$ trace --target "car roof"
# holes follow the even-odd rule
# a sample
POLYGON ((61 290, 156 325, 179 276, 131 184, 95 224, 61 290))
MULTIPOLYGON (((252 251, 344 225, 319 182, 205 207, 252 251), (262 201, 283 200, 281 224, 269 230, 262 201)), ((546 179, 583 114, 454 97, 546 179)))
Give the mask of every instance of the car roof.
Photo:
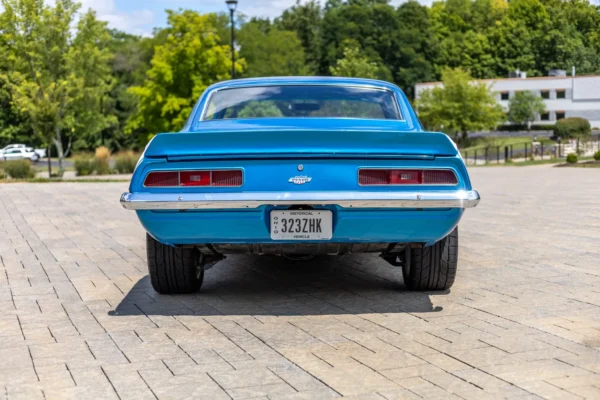
POLYGON ((337 85, 360 86, 366 86, 376 88, 382 88, 392 90, 400 90, 397 85, 384 81, 379 80, 362 78, 334 77, 308 76, 310 77, 271 77, 247 78, 223 81, 212 85, 206 90, 212 90, 228 88, 245 87, 268 85, 337 85))

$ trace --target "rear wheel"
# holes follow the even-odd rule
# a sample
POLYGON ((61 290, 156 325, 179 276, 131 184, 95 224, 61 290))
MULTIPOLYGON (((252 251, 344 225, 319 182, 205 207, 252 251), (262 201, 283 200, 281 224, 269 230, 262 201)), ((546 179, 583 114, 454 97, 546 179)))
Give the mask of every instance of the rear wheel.
POLYGON ((186 294, 195 292, 200 289, 203 281, 204 271, 201 255, 194 249, 175 247, 165 245, 157 241, 147 234, 147 256, 149 272, 151 283, 155 291, 162 294, 186 294))
POLYGON ((428 247, 407 249, 407 258, 403 268, 403 276, 405 284, 410 290, 440 290, 449 289, 453 284, 455 280, 457 270, 458 248, 458 228, 455 228, 450 234, 433 245, 428 247))

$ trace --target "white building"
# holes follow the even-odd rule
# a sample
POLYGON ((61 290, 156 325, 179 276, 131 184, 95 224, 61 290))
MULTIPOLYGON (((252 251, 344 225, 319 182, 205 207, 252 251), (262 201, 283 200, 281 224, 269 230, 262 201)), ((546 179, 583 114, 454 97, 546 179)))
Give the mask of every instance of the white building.
MULTIPOLYGON (((554 76, 526 78, 524 73, 517 72, 521 77, 514 78, 481 80, 477 82, 484 82, 490 85, 496 94, 498 102, 507 110, 509 99, 513 97, 516 92, 528 90, 543 98, 546 105, 546 113, 536 116, 535 124, 554 124, 557 120, 567 117, 581 117, 589 120, 592 128, 600 127, 600 75, 580 76, 565 76, 564 71, 550 71, 563 76, 554 76)), ((423 90, 430 89, 436 86, 442 86, 441 82, 416 83, 415 92, 417 99, 423 90)))

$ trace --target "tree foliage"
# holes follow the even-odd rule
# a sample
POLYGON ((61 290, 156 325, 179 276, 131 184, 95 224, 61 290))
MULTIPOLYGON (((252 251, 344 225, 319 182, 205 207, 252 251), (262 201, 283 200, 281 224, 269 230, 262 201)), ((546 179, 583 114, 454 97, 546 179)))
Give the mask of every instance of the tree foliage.
POLYGON ((319 73, 324 74, 329 74, 332 67, 336 66, 339 59, 344 58, 344 53, 350 42, 360 48, 362 55, 378 65, 378 77, 392 81, 394 78, 392 73, 395 63, 395 55, 399 45, 396 33, 400 23, 396 17, 396 10, 385 1, 365 1, 353 0, 348 2, 330 1, 326 3, 321 29, 321 55, 319 73))
POLYGON ((154 51, 154 46, 161 42, 162 38, 158 35, 151 38, 144 38, 111 29, 109 46, 113 55, 110 66, 114 84, 108 98, 105 98, 103 104, 105 112, 115 116, 117 120, 116 124, 112 125, 95 136, 92 140, 80 140, 73 145, 76 150, 92 150, 100 146, 106 145, 113 150, 141 147, 146 141, 146 136, 142 130, 132 129, 129 134, 125 133, 126 123, 137 106, 137 97, 128 91, 131 86, 139 86, 144 83, 146 71, 148 70, 154 51))
MULTIPOLYGON (((91 150, 104 144, 114 151, 126 148, 141 148, 153 133, 180 129, 200 94, 210 83, 229 78, 231 66, 229 14, 200 14, 191 10, 168 11, 168 26, 155 29, 150 37, 141 37, 106 28, 92 13, 80 12, 76 0, 0 0, 0 147, 13 141, 51 147, 59 154, 67 154, 70 142, 76 150, 91 150)), ((236 14, 237 70, 240 77, 279 75, 338 75, 372 77, 396 83, 413 99, 415 83, 441 80, 449 69, 466 71, 475 79, 503 78, 516 69, 527 72, 527 76, 545 76, 549 69, 576 67, 578 74, 600 74, 600 9, 586 0, 438 0, 428 6, 409 0, 398 5, 387 0, 297 0, 276 19, 245 19, 236 14)), ((431 116, 442 114, 420 107, 424 120, 461 132, 465 126, 483 126, 476 123, 441 123, 431 116)), ((458 104, 465 99, 459 98, 451 104, 458 104)))
POLYGON ((460 69, 448 69, 443 72, 442 77, 443 86, 434 87, 423 91, 417 102, 417 109, 422 121, 429 130, 441 130, 452 135, 461 135, 458 139, 466 139, 468 131, 492 129, 503 120, 504 114, 501 107, 496 101, 494 95, 486 83, 476 83, 472 81, 472 77, 466 72, 460 69))
MULTIPOLYGON (((223 44, 216 31, 216 18, 214 14, 201 15, 193 11, 188 10, 177 12, 168 10, 168 27, 163 30, 164 42, 155 47, 150 69, 146 73, 146 80, 143 86, 132 86, 129 91, 137 96, 139 100, 136 110, 132 115, 127 126, 128 131, 142 129, 151 135, 160 132, 178 130, 182 128, 200 94, 211 84, 230 77, 231 63, 229 45, 223 44)), ((236 62, 236 71, 242 73, 244 64, 243 60, 236 62)))
POLYGON ((339 59, 336 65, 329 68, 332 76, 337 76, 371 78, 377 78, 379 71, 379 69, 376 63, 371 61, 366 57, 362 55, 360 49, 355 45, 349 45, 344 48, 343 58, 339 59))
MULTIPOLYGON (((6 76, 0 76, 0 149, 3 147, 1 143, 7 143, 12 141, 20 143, 27 143, 33 135, 33 131, 27 122, 24 114, 20 112, 13 100, 13 95, 10 86, 6 80, 6 76)), ((0 75, 4 74, 0 68, 0 75)))
POLYGON ((26 122, 45 145, 55 144, 59 158, 59 168, 62 172, 62 160, 69 147, 65 150, 65 139, 70 143, 81 126, 93 133, 111 124, 115 118, 103 112, 101 105, 102 99, 111 88, 110 70, 107 65, 111 56, 106 49, 106 23, 97 20, 92 10, 81 15, 74 31, 73 24, 80 5, 69 0, 56 0, 52 6, 38 0, 2 0, 4 11, 0 16, 3 53, 7 59, 3 79, 10 88, 13 103, 24 117, 26 122))
POLYGON ((409 97, 414 97, 414 87, 416 83, 431 81, 437 78, 435 70, 435 60, 440 51, 438 44, 435 37, 433 25, 427 7, 420 5, 416 0, 409 0, 401 5, 397 11, 399 26, 397 33, 398 46, 395 52, 396 58, 396 64, 391 68, 394 73, 396 83, 403 88, 409 97))
POLYGON ((77 133, 77 140, 95 144, 97 146, 103 145, 100 137, 102 132, 117 125, 119 120, 113 113, 107 112, 110 101, 110 93, 114 86, 115 81, 111 74, 111 62, 114 55, 109 48, 111 36, 106 27, 106 23, 97 20, 93 12, 89 12, 80 17, 78 24, 78 34, 74 39, 71 48, 71 63, 69 67, 74 75, 80 77, 78 99, 73 105, 71 116, 72 120, 70 124, 73 131, 77 133))
POLYGON ((310 0, 302 4, 300 0, 296 0, 296 4, 283 12, 281 16, 275 20, 275 24, 280 30, 289 31, 295 31, 303 47, 306 60, 306 65, 307 69, 310 74, 315 74, 318 70, 320 59, 320 41, 322 18, 322 10, 320 4, 317 0, 310 0))
POLYGON ((522 91, 516 93, 509 101, 509 108, 508 117, 511 122, 523 125, 527 124, 528 128, 535 119, 537 114, 542 114, 545 110, 545 105, 543 100, 533 92, 529 91, 522 91))
POLYGON ((242 26, 239 33, 240 55, 246 62, 247 67, 243 73, 243 77, 278 76, 304 75, 308 74, 309 69, 306 65, 303 46, 295 31, 281 30, 265 21, 254 20, 242 26))

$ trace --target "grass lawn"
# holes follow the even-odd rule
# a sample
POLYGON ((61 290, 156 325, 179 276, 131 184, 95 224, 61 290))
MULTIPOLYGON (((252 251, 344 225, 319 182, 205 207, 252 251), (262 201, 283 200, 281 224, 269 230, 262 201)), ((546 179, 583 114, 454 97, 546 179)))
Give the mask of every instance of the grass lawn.
POLYGON ((560 159, 554 158, 555 159, 535 160, 529 160, 520 162, 516 161, 509 162, 497 164, 496 163, 480 164, 468 164, 467 166, 468 168, 475 167, 513 167, 530 166, 541 165, 556 164, 557 167, 567 167, 590 168, 600 168, 600 161, 594 161, 592 156, 587 156, 585 157, 580 157, 579 160, 580 162, 576 164, 566 164, 564 158, 560 159))
MULTIPOLYGON (((514 146, 523 145, 526 143, 530 145, 533 141, 533 136, 524 136, 520 137, 478 137, 471 139, 468 147, 460 148, 461 153, 472 152, 475 150, 482 150, 488 147, 496 148, 496 146, 500 146, 502 151, 505 146, 513 145, 514 146)), ((538 142, 544 143, 545 146, 556 144, 557 143, 547 138, 539 138, 538 142)))
POLYGON ((521 162, 509 162, 497 164, 496 163, 480 164, 474 165, 476 164, 468 164, 467 166, 468 168, 475 167, 512 167, 529 166, 551 164, 559 164, 564 161, 561 159, 547 159, 545 160, 529 160, 521 162))

